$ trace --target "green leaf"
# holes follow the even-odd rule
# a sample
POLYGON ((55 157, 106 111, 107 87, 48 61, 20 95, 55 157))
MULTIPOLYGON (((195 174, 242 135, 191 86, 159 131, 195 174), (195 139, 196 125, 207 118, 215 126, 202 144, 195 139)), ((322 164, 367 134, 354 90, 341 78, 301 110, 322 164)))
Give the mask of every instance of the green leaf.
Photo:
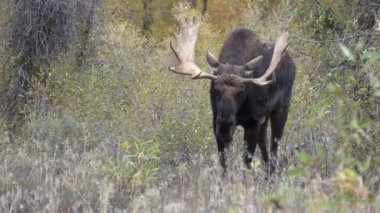
POLYGON ((341 44, 343 43, 339 44, 339 48, 340 47, 342 52, 349 60, 354 61, 355 61, 355 58, 353 54, 349 48, 343 44, 341 44))
POLYGON ((380 57, 380 53, 375 51, 365 51, 362 56, 362 59, 367 60, 367 59, 376 58, 380 57))
POLYGON ((360 40, 357 44, 355 50, 357 52, 362 52, 363 51, 365 47, 365 42, 364 44, 363 40, 360 40))
POLYGON ((316 143, 315 145, 316 151, 319 156, 323 156, 325 155, 327 151, 323 144, 321 143, 316 143))
POLYGON ((371 158, 369 155, 366 160, 362 162, 358 161, 357 163, 357 167, 359 172, 362 173, 366 172, 369 168, 371 164, 371 158))
POLYGON ((302 150, 300 151, 298 151, 295 153, 298 160, 300 162, 303 164, 308 164, 310 161, 310 156, 305 152, 307 151, 302 150))
POLYGON ((373 203, 372 205, 377 211, 375 212, 380 212, 380 203, 373 203))
POLYGON ((285 173, 286 176, 306 176, 306 172, 305 169, 301 168, 294 168, 287 170, 285 173))
POLYGON ((374 95, 377 97, 380 97, 380 90, 376 91, 374 95))

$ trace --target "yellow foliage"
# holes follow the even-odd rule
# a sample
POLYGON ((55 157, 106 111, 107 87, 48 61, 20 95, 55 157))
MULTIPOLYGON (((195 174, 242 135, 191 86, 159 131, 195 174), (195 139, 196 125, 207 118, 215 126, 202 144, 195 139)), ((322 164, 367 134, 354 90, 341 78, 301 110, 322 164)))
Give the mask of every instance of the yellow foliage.
POLYGON ((249 2, 248 0, 244 0, 238 1, 234 0, 230 1, 218 0, 211 0, 210 2, 209 0, 207 22, 210 22, 214 29, 223 30, 225 30, 233 26, 237 23, 241 21, 241 19, 245 16, 242 16, 248 8, 249 2))
POLYGON ((333 180, 337 182, 339 188, 343 189, 344 190, 352 190, 358 187, 362 184, 360 178, 356 173, 356 172, 350 169, 344 169, 338 171, 333 179, 333 180))
POLYGON ((129 149, 131 145, 129 141, 125 141, 121 143, 120 146, 122 150, 129 150, 129 149))
POLYGON ((323 204, 322 204, 320 199, 312 199, 309 203, 309 209, 311 213, 316 213, 323 212, 323 204))
POLYGON ((257 159, 253 160, 250 164, 252 165, 250 165, 253 170, 257 170, 260 169, 261 163, 261 161, 257 159))
POLYGON ((351 169, 342 169, 337 171, 335 175, 332 179, 332 181, 336 183, 338 188, 344 191, 345 192, 353 193, 353 196, 354 194, 356 198, 364 198, 368 196, 368 187, 364 186, 361 178, 356 172, 351 169))

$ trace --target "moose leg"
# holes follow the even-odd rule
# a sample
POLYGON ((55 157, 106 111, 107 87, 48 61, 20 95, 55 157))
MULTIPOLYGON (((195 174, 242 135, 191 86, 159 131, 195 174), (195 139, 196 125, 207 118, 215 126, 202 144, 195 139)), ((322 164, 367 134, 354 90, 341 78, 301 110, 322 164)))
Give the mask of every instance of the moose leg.
POLYGON ((289 105, 283 105, 277 109, 273 112, 270 118, 271 122, 271 131, 272 129, 271 137, 271 152, 274 157, 278 156, 277 155, 278 146, 278 142, 281 138, 282 137, 287 118, 289 109, 289 105))
POLYGON ((246 150, 244 154, 244 161, 247 167, 247 168, 251 168, 251 164, 254 152, 256 147, 257 141, 259 134, 260 129, 260 125, 256 124, 254 126, 245 128, 244 135, 244 139, 246 143, 246 150))
POLYGON ((226 169, 227 168, 226 161, 226 149, 228 149, 228 147, 229 143, 225 143, 224 141, 217 140, 218 149, 219 159, 221 165, 223 169, 226 169))
POLYGON ((264 123, 261 125, 260 129, 258 145, 259 145, 262 156, 263 161, 266 163, 268 162, 269 158, 267 147, 267 133, 268 119, 266 118, 264 123))

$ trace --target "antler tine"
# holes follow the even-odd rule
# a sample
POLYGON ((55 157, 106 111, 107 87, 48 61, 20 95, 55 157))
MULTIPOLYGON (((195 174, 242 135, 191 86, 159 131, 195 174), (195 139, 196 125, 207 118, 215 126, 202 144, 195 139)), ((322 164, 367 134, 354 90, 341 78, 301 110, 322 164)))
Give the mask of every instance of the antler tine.
POLYGON ((170 47, 178 61, 178 64, 174 66, 168 66, 169 70, 174 72, 178 74, 186 75, 190 75, 192 79, 211 79, 215 80, 217 77, 213 75, 204 72, 196 65, 195 60, 195 45, 197 38, 200 24, 196 22, 195 16, 190 22, 186 17, 181 27, 180 36, 175 35, 175 40, 176 44, 175 48, 172 42, 170 42, 170 47))
POLYGON ((242 78, 243 83, 244 82, 250 82, 259 85, 263 86, 274 82, 276 78, 275 77, 274 72, 277 68, 280 63, 282 58, 285 53, 286 52, 284 52, 289 44, 289 32, 285 31, 278 37, 275 46, 271 62, 268 68, 264 74, 261 77, 257 78, 252 78, 248 79, 242 78), (271 80, 265 80, 271 75, 273 76, 271 80))
POLYGON ((175 55, 178 61, 181 63, 181 59, 178 54, 175 48, 173 46, 171 41, 170 43, 170 47, 172 51, 175 55))

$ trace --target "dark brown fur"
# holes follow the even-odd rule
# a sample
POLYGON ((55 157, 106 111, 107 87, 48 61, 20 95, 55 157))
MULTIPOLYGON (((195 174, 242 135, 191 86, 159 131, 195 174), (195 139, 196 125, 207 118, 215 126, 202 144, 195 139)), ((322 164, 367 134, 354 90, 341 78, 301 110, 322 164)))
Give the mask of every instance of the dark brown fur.
POLYGON ((213 114, 213 127, 220 157, 220 162, 223 168, 226 168, 225 152, 233 138, 234 131, 237 125, 241 125, 244 129, 244 139, 246 143, 246 151, 244 155, 244 161, 249 168, 257 144, 259 145, 262 155, 263 162, 269 162, 269 155, 267 147, 267 131, 268 121, 270 120, 272 132, 271 138, 270 149, 273 156, 277 156, 278 142, 282 137, 289 109, 293 82, 295 77, 295 66, 288 53, 285 54, 278 68, 275 72, 276 83, 265 86, 259 86, 251 84, 244 84, 237 80, 236 75, 244 77, 245 71, 250 70, 254 71, 249 77, 259 77, 263 75, 269 66, 273 52, 273 45, 266 44, 262 44, 257 37, 251 30, 245 29, 238 29, 231 33, 223 45, 218 61, 208 58, 209 64, 216 69, 214 75, 222 75, 216 80, 211 82, 210 96, 213 114), (263 56, 262 62, 254 68, 248 67, 245 63, 261 55, 263 56))

